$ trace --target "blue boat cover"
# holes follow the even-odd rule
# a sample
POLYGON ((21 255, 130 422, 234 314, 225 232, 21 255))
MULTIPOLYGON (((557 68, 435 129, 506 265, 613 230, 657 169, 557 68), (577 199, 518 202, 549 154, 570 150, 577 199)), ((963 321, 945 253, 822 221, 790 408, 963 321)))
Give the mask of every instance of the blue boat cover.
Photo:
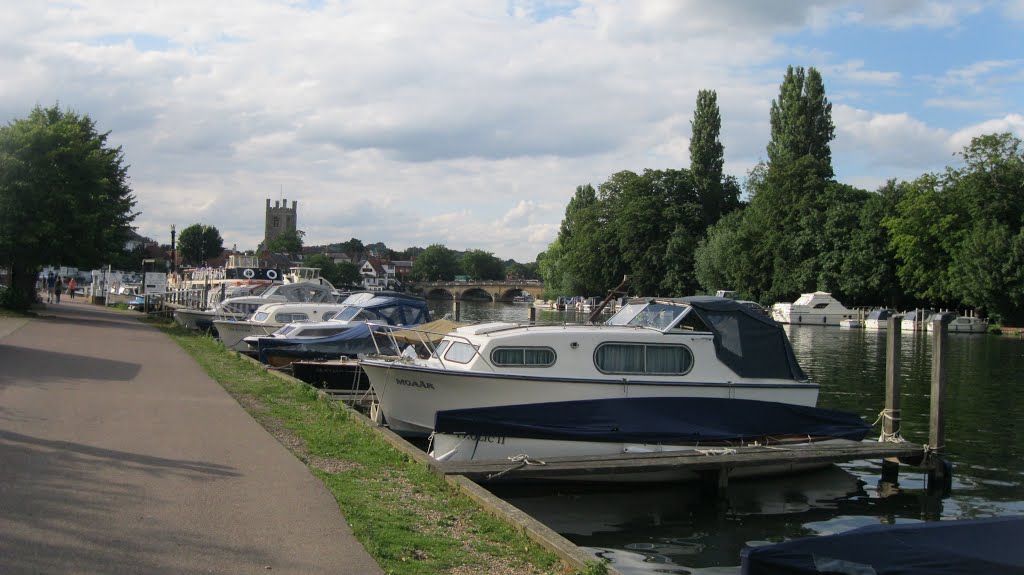
POLYGON ((873 525, 834 535, 795 540, 773 545, 745 549, 742 553, 742 575, 799 575, 804 574, 885 575, 1024 574, 1024 516, 1007 517, 892 525, 873 525))
POLYGON ((781 325, 770 318, 732 299, 709 296, 690 296, 676 300, 689 305, 713 332, 717 357, 741 377, 760 378, 783 378, 804 381, 807 377, 798 363, 787 336, 781 325))
POLYGON ((374 342, 373 333, 379 330, 381 326, 359 322, 353 322, 350 328, 336 334, 324 337, 295 339, 264 337, 258 338, 259 360, 264 363, 268 362, 269 354, 272 353, 276 356, 311 359, 338 358, 342 356, 355 357, 359 354, 384 353, 398 354, 390 343, 390 338, 378 338, 378 343, 374 342))
POLYGON ((446 433, 464 433, 470 435, 580 441, 654 443, 685 443, 752 440, 766 437, 794 435, 862 440, 871 428, 859 415, 839 411, 774 402, 738 399, 681 397, 644 397, 582 400, 437 411, 434 431, 446 433))

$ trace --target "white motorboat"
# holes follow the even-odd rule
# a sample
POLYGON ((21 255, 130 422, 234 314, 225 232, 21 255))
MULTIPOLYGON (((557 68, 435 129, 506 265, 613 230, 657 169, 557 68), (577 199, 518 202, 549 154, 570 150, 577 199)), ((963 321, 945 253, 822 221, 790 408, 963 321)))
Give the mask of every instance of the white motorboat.
POLYGON ((211 329, 214 319, 244 319, 251 314, 259 307, 267 303, 282 302, 333 303, 337 302, 338 292, 327 282, 300 282, 276 284, 270 286, 264 291, 256 295, 229 297, 219 302, 212 308, 203 310, 180 308, 174 312, 174 318, 177 323, 189 329, 211 329))
POLYGON ((923 309, 915 309, 905 313, 900 323, 901 330, 906 331, 925 331, 930 319, 935 314, 934 310, 922 308, 923 309))
POLYGON ((842 319, 855 319, 859 317, 858 312, 847 308, 827 292, 817 291, 810 293, 802 294, 794 303, 776 303, 771 309, 772 318, 783 324, 820 325, 839 326, 842 319))
POLYGON ((668 397, 736 398, 815 406, 819 387, 807 380, 780 325, 733 300, 710 297, 693 297, 678 299, 634 299, 602 325, 522 325, 500 322, 461 327, 444 336, 428 358, 366 358, 359 360, 379 399, 379 411, 393 431, 408 435, 427 435, 433 430, 436 413, 440 410, 587 399, 668 397))
POLYGON ((897 313, 893 310, 888 308, 878 308, 870 311, 864 320, 864 328, 875 330, 884 330, 888 329, 888 319, 897 313))
POLYGON ((246 319, 213 319, 213 325, 221 342, 226 348, 241 352, 247 352, 251 350, 244 338, 251 337, 268 336, 287 324, 305 322, 322 322, 330 320, 351 305, 344 302, 340 303, 322 302, 317 303, 297 302, 276 302, 262 304, 246 319))
POLYGON ((856 318, 846 318, 839 321, 839 327, 844 328, 851 328, 855 329, 864 328, 865 324, 863 320, 856 318))
POLYGON ((947 312, 933 315, 925 324, 924 329, 931 330, 933 326, 933 322, 938 316, 947 322, 947 331, 950 333, 987 333, 989 325, 988 320, 974 316, 955 315, 947 312))

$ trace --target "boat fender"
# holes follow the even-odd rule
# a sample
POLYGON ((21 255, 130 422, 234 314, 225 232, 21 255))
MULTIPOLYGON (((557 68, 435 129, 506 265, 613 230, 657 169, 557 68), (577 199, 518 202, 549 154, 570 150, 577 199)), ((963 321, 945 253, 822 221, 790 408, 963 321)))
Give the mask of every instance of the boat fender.
POLYGON ((248 279, 252 279, 255 275, 255 272, 251 269, 248 268, 243 271, 243 276, 248 279))
POLYGON ((267 278, 273 280, 277 279, 277 274, 276 270, 267 270, 266 275, 267 278))

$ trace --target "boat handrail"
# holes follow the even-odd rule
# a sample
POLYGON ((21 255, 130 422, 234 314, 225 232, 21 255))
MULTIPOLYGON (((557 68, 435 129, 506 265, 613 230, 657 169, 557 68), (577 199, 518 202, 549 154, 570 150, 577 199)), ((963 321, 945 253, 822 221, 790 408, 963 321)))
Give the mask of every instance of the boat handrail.
MULTIPOLYGON (((395 348, 401 351, 398 341, 394 336, 394 331, 404 331, 416 334, 420 342, 432 357, 436 357, 444 369, 449 369, 443 358, 436 354, 436 348, 428 336, 432 335, 440 337, 439 341, 445 337, 456 340, 461 340, 472 348, 474 355, 478 355, 493 374, 495 372, 494 368, 479 351, 479 347, 476 345, 465 336, 449 332, 444 333, 436 331, 426 330, 413 327, 394 326, 385 324, 372 324, 380 327, 382 332, 387 334, 395 348)), ((375 339, 374 340, 374 345, 379 355, 384 355, 381 351, 375 339)))

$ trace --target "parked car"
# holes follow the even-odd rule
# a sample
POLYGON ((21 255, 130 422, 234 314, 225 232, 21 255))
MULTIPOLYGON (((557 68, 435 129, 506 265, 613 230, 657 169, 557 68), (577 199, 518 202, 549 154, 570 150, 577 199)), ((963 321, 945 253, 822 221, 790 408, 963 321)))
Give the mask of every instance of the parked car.
MULTIPOLYGON (((146 296, 139 296, 129 300, 127 306, 129 310, 142 311, 147 310, 146 296)), ((150 295, 148 303, 148 311, 160 311, 163 307, 163 300, 161 295, 150 295)))

